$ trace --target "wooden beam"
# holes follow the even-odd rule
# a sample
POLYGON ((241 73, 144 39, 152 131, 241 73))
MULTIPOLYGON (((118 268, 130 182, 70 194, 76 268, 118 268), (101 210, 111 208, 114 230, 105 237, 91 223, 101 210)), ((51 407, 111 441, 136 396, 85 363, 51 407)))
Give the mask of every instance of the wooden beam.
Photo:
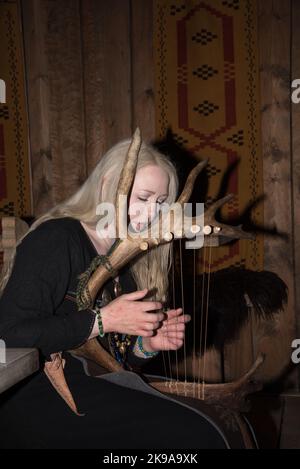
POLYGON ((82 32, 82 48, 84 60, 83 64, 84 82, 84 95, 86 122, 87 154, 89 172, 96 164, 105 151, 122 139, 131 137, 132 131, 131 86, 130 22, 130 15, 129 0, 112 0, 108 3, 95 0, 83 0, 81 4, 82 32))
MULTIPOLYGON (((264 218, 268 227, 275 228, 280 232, 289 236, 288 240, 282 237, 275 237, 265 236, 265 269, 275 272, 285 281, 289 288, 289 301, 284 313, 279 316, 271 333, 260 337, 256 328, 256 342, 261 351, 265 352, 267 356, 265 367, 261 370, 265 379, 276 378, 290 365, 291 349, 291 343, 295 335, 294 284, 293 259, 293 246, 291 235, 293 228, 293 214, 291 184, 291 154, 290 81, 291 65, 290 61, 291 39, 291 2, 279 0, 265 0, 259 2, 259 38, 260 52, 261 88, 262 139, 264 174, 264 190, 266 197, 264 208, 264 218)), ((297 387, 296 374, 291 374, 285 385, 291 388, 297 387)))
POLYGON ((155 139, 155 127, 154 74, 153 51, 153 0, 131 0, 131 53, 132 75, 132 110, 133 130, 138 126, 140 127, 143 140, 147 141, 151 141, 155 139))
MULTIPOLYGON (((295 281, 295 309, 297 338, 300 338, 300 232, 299 228, 300 224, 300 135, 299 131, 300 127, 300 104, 295 104, 291 103, 292 121, 292 149, 291 154, 292 158, 291 163, 292 202, 293 216, 293 236, 295 281)), ((300 3, 296 0, 292 0, 292 44, 291 57, 292 63, 291 80, 300 79, 300 31, 299 27, 300 17, 300 3)), ((299 387, 300 385, 300 366, 299 368, 299 387)))
POLYGON ((87 174, 86 165, 83 102, 83 95, 79 0, 67 0, 63 2, 43 0, 23 0, 22 5, 28 92, 28 103, 30 123, 30 130, 34 215, 40 215, 75 192, 85 179, 87 174))
POLYGON ((52 165, 50 147, 50 120, 49 116, 50 98, 50 89, 48 71, 47 57, 45 47, 45 37, 47 25, 47 19, 40 0, 21 0, 23 23, 24 47, 25 57, 28 110, 30 134, 30 157, 32 176, 33 214, 44 213, 53 202, 52 172, 52 165))

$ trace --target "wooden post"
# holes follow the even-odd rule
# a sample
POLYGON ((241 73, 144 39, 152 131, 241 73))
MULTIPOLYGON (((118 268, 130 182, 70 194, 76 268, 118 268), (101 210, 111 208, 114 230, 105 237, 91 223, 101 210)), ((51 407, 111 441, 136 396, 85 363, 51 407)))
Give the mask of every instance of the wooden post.
POLYGON ((131 88, 131 63, 130 40, 130 9, 128 0, 112 0, 108 2, 93 0, 83 0, 81 4, 83 63, 84 85, 84 96, 86 120, 87 155, 89 172, 99 160, 101 155, 120 140, 131 137, 132 131, 131 88))
POLYGON ((83 85, 82 80, 82 67, 79 6, 79 1, 67 0, 63 2, 40 0, 28 0, 22 1, 26 58, 26 65, 28 81, 28 96, 30 124, 31 155, 33 179, 34 209, 34 215, 38 216, 69 196, 79 187, 86 177, 84 117, 82 94, 83 85))
MULTIPOLYGON (((267 357, 265 367, 261 370, 265 379, 278 377, 291 363, 291 343, 295 335, 294 282, 293 259, 293 243, 290 235, 293 230, 293 214, 291 180, 291 120, 290 81, 291 65, 290 61, 291 41, 291 2, 279 0, 265 0, 259 2, 259 35, 261 82, 262 137, 264 174, 264 191, 266 195, 264 218, 268 226, 288 235, 290 240, 280 237, 265 236, 265 269, 276 272, 287 284, 289 288, 289 301, 285 312, 278 317, 275 330, 271 331, 269 335, 264 335, 259 342, 260 350, 266 353, 267 357)), ((296 374, 291 374, 286 386, 290 388, 297 387, 296 374)))
MULTIPOLYGON (((300 228, 300 142, 300 104, 295 104, 291 104, 292 131, 291 168, 292 198, 293 220, 293 242, 294 270, 295 300, 296 332, 296 338, 300 338, 300 228)), ((300 17, 300 3, 296 0, 292 0, 292 44, 291 57, 292 63, 291 80, 300 79, 300 31, 299 27, 300 17)), ((300 388, 300 367, 297 375, 299 376, 298 383, 300 388)))
POLYGON ((132 74, 132 93, 133 131, 137 126, 141 129, 143 140, 150 141, 155 139, 155 127, 154 74, 153 51, 153 4, 152 0, 131 0, 131 52, 132 74))

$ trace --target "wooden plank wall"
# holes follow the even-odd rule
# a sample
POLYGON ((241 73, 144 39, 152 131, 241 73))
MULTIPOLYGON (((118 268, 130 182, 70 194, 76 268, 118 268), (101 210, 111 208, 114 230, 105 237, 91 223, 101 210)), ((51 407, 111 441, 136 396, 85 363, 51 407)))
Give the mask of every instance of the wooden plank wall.
POLYGON ((103 153, 120 140, 130 137, 138 122, 145 140, 154 139, 154 107, 152 41, 152 0, 112 0, 105 2, 93 0, 22 0, 23 22, 27 75, 34 200, 34 215, 38 216, 73 193, 90 173, 103 153))
MULTIPOLYGON (((34 215, 38 216, 69 195, 78 187, 92 170, 103 153, 119 140, 130 136, 137 124, 141 127, 144 139, 149 141, 155 137, 154 76, 152 41, 152 0, 105 0, 20 0, 22 5, 25 49, 26 55, 34 204, 34 215)), ((259 0, 259 44, 261 80, 262 139, 266 198, 265 205, 265 219, 268 224, 290 235, 289 242, 281 238, 265 238, 265 267, 280 274, 289 285, 289 305, 274 327, 253 325, 252 338, 245 331, 245 352, 242 358, 240 349, 236 347, 236 361, 224 364, 226 378, 238 376, 245 365, 261 349, 269 356, 260 376, 273 378, 279 375, 290 362, 291 340, 299 335, 300 275, 300 233, 297 228, 300 222, 300 141, 297 132, 300 122, 300 105, 290 105, 290 78, 300 78, 300 6, 298 0, 259 0)), ((285 383, 287 388, 298 389, 299 381, 294 371, 285 383)), ((212 369, 210 375, 217 373, 212 369)))

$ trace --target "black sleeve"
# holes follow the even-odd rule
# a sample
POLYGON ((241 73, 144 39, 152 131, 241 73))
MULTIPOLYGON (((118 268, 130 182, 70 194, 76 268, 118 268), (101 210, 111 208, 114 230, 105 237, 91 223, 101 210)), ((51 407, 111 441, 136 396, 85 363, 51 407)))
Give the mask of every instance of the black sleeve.
POLYGON ((62 315, 55 314, 63 300, 69 285, 72 272, 72 259, 77 257, 75 251, 79 248, 78 243, 67 229, 46 222, 42 224, 26 236, 17 248, 13 270, 5 289, 0 300, 0 336, 5 342, 7 347, 31 347, 38 348, 44 357, 49 358, 50 353, 76 348, 86 341, 92 330, 95 319, 95 312, 88 310, 78 311, 75 303, 62 315))

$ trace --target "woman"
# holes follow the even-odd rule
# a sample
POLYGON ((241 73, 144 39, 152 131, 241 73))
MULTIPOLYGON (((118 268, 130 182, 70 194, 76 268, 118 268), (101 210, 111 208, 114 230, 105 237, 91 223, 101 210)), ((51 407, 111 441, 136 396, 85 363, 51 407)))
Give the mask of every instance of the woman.
MULTIPOLYGON (((74 414, 56 392, 42 370, 12 390, 2 399, 0 414, 1 448, 224 448, 225 444, 219 433, 209 421, 185 407, 157 396, 120 386, 104 379, 92 377, 85 373, 83 363, 68 352, 89 340, 99 336, 99 322, 94 309, 78 311, 75 302, 67 300, 76 291, 79 275, 87 269, 95 256, 107 253, 114 240, 106 236, 110 226, 97 233, 97 224, 100 219, 97 208, 101 202, 114 202, 118 181, 130 141, 125 139, 104 155, 83 186, 71 197, 38 219, 18 244, 16 254, 2 280, 2 295, 0 301, 0 337, 5 340, 7 347, 36 347, 41 353, 41 363, 62 350, 66 362, 64 372, 69 386, 78 408, 84 415, 80 417, 74 414)), ((182 347, 185 325, 191 317, 182 314, 182 309, 159 312, 166 301, 170 260, 170 245, 166 244, 133 261, 120 272, 119 278, 107 284, 106 289, 111 295, 111 300, 100 309, 104 335, 103 344, 130 368, 140 366, 161 350, 175 350, 182 347), (122 294, 113 300, 115 286, 122 288, 122 294), (144 298, 154 286, 157 297, 144 298), (120 344, 128 350, 125 356, 121 351, 120 344)), ((157 204, 175 202, 178 184, 175 169, 167 157, 159 153, 152 147, 143 143, 140 150, 137 170, 129 202, 130 226, 137 231, 155 217, 157 204), (131 210, 137 203, 141 213, 131 210)))

